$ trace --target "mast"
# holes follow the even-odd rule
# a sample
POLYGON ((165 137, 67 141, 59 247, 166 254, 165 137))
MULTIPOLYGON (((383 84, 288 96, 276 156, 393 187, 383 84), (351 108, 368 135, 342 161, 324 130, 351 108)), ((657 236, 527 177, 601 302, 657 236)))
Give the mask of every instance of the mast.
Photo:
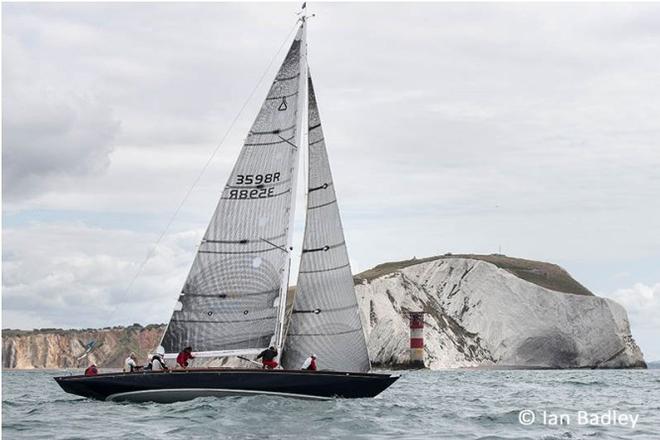
MULTIPOLYGON (((282 277, 282 281, 279 298, 278 321, 278 326, 275 336, 275 345, 280 357, 284 343, 288 290, 291 268, 291 255, 295 218, 296 196, 299 160, 299 154, 297 154, 293 162, 293 167, 291 171, 292 180, 291 193, 291 202, 289 216, 289 224, 287 238, 287 247, 289 254, 286 270, 286 274, 282 277)), ((303 147, 304 135, 306 131, 307 97, 308 74, 307 57, 307 26, 306 1, 302 6, 300 16, 302 37, 300 46, 299 69, 298 103, 297 124, 299 128, 296 139, 296 143, 299 153, 303 147)))

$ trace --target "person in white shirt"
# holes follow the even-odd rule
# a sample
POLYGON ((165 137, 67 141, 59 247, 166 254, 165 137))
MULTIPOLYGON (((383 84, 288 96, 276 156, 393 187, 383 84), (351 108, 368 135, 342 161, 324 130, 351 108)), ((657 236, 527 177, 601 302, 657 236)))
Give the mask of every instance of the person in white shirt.
POLYGON ((140 370, 142 367, 137 365, 135 353, 131 352, 129 356, 125 359, 123 371, 126 372, 132 372, 140 370))
POLYGON ((315 354, 311 354, 311 356, 306 359, 303 364, 301 368, 303 370, 309 370, 316 371, 317 369, 316 360, 316 356, 315 354))

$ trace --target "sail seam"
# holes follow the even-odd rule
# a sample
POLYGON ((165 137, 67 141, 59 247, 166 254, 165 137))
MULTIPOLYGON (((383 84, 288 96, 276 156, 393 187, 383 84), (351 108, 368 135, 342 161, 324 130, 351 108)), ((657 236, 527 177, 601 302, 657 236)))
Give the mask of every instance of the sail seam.
POLYGON ((211 251, 199 250, 198 253, 217 254, 244 254, 261 253, 270 252, 274 250, 279 250, 279 248, 271 248, 269 249, 261 250, 245 251, 227 252, 215 251, 211 251))
POLYGON ((300 73, 297 74, 291 77, 278 78, 276 77, 274 81, 274 82, 278 82, 287 81, 299 78, 300 74, 300 73))
POLYGON ((214 321, 208 320, 172 320, 175 322, 198 323, 226 324, 226 323, 249 322, 254 322, 258 321, 271 320, 277 318, 274 316, 270 316, 268 317, 251 319, 233 320, 214 321))
POLYGON ((331 268, 325 269, 314 270, 308 271, 299 271, 299 273, 316 273, 332 271, 337 270, 351 266, 350 265, 350 263, 348 263, 343 265, 331 268))
POLYGON ((309 145, 311 146, 324 141, 324 137, 322 137, 322 138, 316 141, 310 142, 309 145))
POLYGON ((257 146, 270 145, 274 145, 284 143, 290 143, 291 140, 295 138, 295 136, 291 136, 291 137, 287 139, 282 138, 281 137, 279 141, 262 143, 245 143, 244 146, 257 146))
MULTIPOLYGON (((247 239, 243 240, 217 240, 203 239, 202 244, 208 243, 219 244, 242 244, 255 243, 259 243, 264 239, 260 238, 259 239, 251 240, 247 239)), ((285 234, 281 234, 273 237, 269 237, 266 239, 271 240, 284 237, 287 235, 285 234)))
POLYGON ((331 205, 337 202, 336 198, 335 200, 320 205, 310 206, 309 205, 308 210, 310 210, 320 208, 331 205))
POLYGON ((362 328, 358 328, 356 329, 347 331, 332 333, 289 333, 288 336, 323 336, 340 335, 353 333, 358 332, 362 332, 362 328))
POLYGON ((236 294, 202 294, 182 292, 182 294, 188 297, 208 297, 231 298, 240 298, 244 296, 254 296, 270 294, 277 293, 279 292, 279 288, 268 291, 256 292, 252 292, 236 294))
POLYGON ((288 127, 284 128, 275 129, 267 131, 251 131, 250 130, 249 135, 263 135, 274 134, 278 134, 282 132, 291 130, 295 128, 297 126, 293 125, 288 127))
POLYGON ((294 93, 287 95, 278 96, 272 97, 267 97, 266 99, 267 101, 272 100, 278 100, 292 97, 298 95, 298 92, 294 92, 294 93))
POLYGON ((318 124, 311 126, 309 126, 308 131, 310 131, 317 128, 321 127, 321 123, 318 123, 318 124))
POLYGON ((355 307, 355 303, 350 305, 342 307, 332 308, 323 309, 319 308, 311 310, 293 310, 293 313, 311 313, 318 314, 324 312, 331 312, 344 310, 351 309, 355 307))

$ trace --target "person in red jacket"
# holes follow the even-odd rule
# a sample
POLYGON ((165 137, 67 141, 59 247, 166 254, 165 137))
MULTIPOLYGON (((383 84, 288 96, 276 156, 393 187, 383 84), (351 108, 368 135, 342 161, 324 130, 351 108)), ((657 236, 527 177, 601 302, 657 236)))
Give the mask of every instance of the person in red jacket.
POLYGON ((188 347, 184 348, 184 350, 179 353, 176 359, 177 364, 182 368, 185 369, 189 366, 188 360, 193 359, 195 358, 192 354, 192 347, 188 346, 188 347))
POLYGON ((94 376, 98 375, 98 370, 95 364, 93 364, 88 367, 87 368, 84 373, 85 376, 94 376))

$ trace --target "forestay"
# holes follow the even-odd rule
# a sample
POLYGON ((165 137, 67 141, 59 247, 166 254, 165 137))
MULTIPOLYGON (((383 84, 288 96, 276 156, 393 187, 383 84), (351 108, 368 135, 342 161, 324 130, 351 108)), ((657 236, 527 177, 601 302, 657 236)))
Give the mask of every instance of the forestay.
POLYGON ((317 104, 310 75, 308 82, 308 122, 309 166, 307 212, 302 254, 293 309, 290 317, 282 361, 285 368, 298 369, 310 354, 315 353, 318 357, 319 367, 323 369, 362 372, 369 370, 370 365, 356 298, 351 270, 332 178, 317 104))
POLYGON ((189 345, 198 353, 258 349, 269 345, 278 326, 279 295, 288 273, 288 247, 295 179, 298 156, 297 146, 300 120, 298 94, 305 85, 306 71, 301 77, 301 66, 306 66, 306 61, 300 57, 304 36, 303 22, 249 133, 202 241, 161 344, 166 353, 175 353, 189 345))

